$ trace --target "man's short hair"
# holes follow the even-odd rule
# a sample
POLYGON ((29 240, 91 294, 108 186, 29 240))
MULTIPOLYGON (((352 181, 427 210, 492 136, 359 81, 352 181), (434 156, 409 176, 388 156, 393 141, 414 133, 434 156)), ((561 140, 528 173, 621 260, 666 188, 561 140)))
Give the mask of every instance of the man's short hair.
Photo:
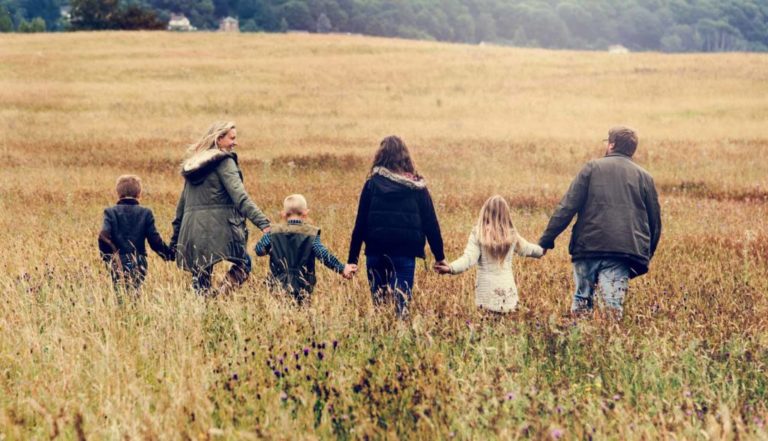
POLYGON ((630 157, 634 156, 638 143, 638 137, 636 132, 631 128, 623 126, 617 126, 609 129, 609 143, 614 144, 613 151, 624 154, 630 157))
POLYGON ((138 198, 140 195, 142 190, 141 179, 135 175, 121 175, 116 182, 116 191, 120 199, 121 198, 138 198))
POLYGON ((284 199, 283 205, 283 209, 286 215, 294 214, 299 215, 306 213, 308 209, 306 198, 300 194, 292 194, 284 199))

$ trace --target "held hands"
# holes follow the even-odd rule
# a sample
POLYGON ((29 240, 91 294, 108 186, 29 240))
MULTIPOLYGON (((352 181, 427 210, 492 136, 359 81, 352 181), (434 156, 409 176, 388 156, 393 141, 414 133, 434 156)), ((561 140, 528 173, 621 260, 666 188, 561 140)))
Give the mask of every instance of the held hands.
POLYGON ((349 280, 353 278, 356 274, 358 267, 356 264, 346 264, 343 271, 342 275, 345 279, 349 280))
POLYGON ((437 273, 442 275, 445 274, 449 274, 453 273, 448 263, 444 260, 438 262, 436 262, 433 267, 433 268, 437 273))

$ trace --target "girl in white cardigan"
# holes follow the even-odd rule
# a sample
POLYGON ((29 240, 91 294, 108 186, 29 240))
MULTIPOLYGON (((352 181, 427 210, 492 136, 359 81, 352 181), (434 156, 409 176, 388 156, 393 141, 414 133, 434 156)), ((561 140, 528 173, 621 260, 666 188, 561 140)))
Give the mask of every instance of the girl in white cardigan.
POLYGON ((496 195, 488 199, 481 209, 477 225, 472 230, 463 256, 449 264, 436 264, 435 269, 440 274, 459 274, 479 263, 476 286, 476 306, 496 312, 509 312, 516 308, 518 301, 518 293, 512 269, 513 255, 538 258, 542 257, 546 252, 538 245, 529 243, 518 234, 512 221, 509 205, 503 197, 496 195))

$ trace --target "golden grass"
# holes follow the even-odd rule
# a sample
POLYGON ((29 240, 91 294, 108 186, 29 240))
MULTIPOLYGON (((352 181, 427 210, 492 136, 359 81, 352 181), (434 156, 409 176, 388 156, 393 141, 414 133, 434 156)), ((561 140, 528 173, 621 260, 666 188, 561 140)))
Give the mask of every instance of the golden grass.
POLYGON ((768 278, 768 159, 768 56, 757 54, 684 55, 591 53, 468 46, 344 36, 135 33, 0 35, 0 432, 0 439, 55 438, 130 439, 375 438, 552 438, 561 432, 569 439, 767 438, 768 278), (144 203, 152 208, 166 238, 182 182, 176 171, 185 147, 214 119, 236 120, 246 185, 253 198, 274 218, 285 194, 305 193, 328 246, 344 259, 360 190, 375 147, 383 136, 394 133, 404 137, 431 186, 450 258, 459 256, 480 204, 491 194, 502 193, 513 203, 518 229, 531 241, 539 236, 550 212, 582 163, 599 155, 607 128, 621 122, 638 128, 642 140, 636 160, 653 174, 661 193, 665 232, 650 274, 632 282, 621 327, 599 321, 571 324, 567 316, 572 286, 566 234, 543 260, 516 262, 521 311, 502 319, 484 316, 473 307, 473 275, 441 278, 419 267, 412 322, 398 323, 390 310, 373 310, 363 275, 349 283, 321 268, 317 293, 310 307, 299 310, 267 293, 260 283, 268 268, 260 259, 248 284, 233 299, 205 302, 190 293, 188 276, 153 256, 143 295, 135 305, 119 309, 94 247, 103 208, 113 202, 112 186, 119 173, 138 173, 145 183, 144 203))

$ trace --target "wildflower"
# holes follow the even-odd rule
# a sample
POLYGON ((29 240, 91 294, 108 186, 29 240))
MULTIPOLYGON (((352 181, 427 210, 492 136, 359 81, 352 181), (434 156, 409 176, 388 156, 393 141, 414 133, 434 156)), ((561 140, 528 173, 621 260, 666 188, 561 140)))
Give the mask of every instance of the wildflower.
POLYGON ((234 373, 232 376, 232 380, 237 381, 239 378, 237 373, 234 373))
POLYGON ((338 341, 336 340, 334 340, 332 344, 334 350, 336 350, 338 346, 338 341))
POLYGON ((297 371, 300 371, 301 369, 301 365, 297 364, 296 365, 295 367, 297 371))
POLYGON ((281 372, 278 370, 274 370, 273 373, 278 379, 281 377, 281 372))
POLYGON ((613 400, 616 401, 620 400, 621 398, 622 397, 618 394, 616 394, 613 396, 613 400))
POLYGON ((563 429, 558 428, 554 428, 550 431, 550 435, 552 439, 557 440, 563 437, 564 433, 563 429))
POLYGON ((563 409, 562 407, 558 405, 555 410, 558 414, 562 414, 563 413, 563 409))
POLYGON ((322 361, 324 357, 324 356, 323 352, 319 351, 318 351, 317 355, 318 359, 322 361))
POLYGON ((688 398, 691 397, 692 394, 691 393, 689 390, 685 390, 687 391, 684 391, 684 396, 688 398))
POLYGON ((286 401, 288 398, 288 396, 285 391, 281 391, 280 395, 280 399, 283 401, 286 401))
POLYGON ((515 399, 515 395, 514 392, 509 392, 505 395, 505 399, 508 401, 510 401, 515 399))
POLYGON ((310 352, 309 348, 305 347, 303 350, 303 352, 305 357, 308 356, 309 352, 310 352))

